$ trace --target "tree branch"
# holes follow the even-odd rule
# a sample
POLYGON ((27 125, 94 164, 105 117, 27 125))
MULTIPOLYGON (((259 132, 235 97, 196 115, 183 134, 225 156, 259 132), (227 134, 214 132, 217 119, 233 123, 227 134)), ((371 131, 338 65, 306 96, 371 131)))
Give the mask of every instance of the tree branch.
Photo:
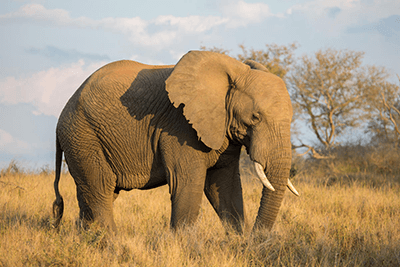
POLYGON ((393 125, 398 135, 400 135, 400 131, 396 122, 393 117, 391 110, 393 109, 394 110, 400 115, 399 109, 398 111, 395 107, 394 107, 388 104, 382 91, 381 94, 384 106, 385 106, 388 111, 389 114, 389 118, 393 125))
POLYGON ((299 156, 303 156, 307 154, 307 153, 311 151, 312 153, 312 157, 316 159, 326 159, 333 158, 330 156, 324 156, 318 153, 314 147, 307 145, 306 145, 301 142, 301 145, 297 146, 296 145, 292 145, 292 149, 296 149, 306 147, 304 148, 308 148, 307 151, 299 155, 299 156))

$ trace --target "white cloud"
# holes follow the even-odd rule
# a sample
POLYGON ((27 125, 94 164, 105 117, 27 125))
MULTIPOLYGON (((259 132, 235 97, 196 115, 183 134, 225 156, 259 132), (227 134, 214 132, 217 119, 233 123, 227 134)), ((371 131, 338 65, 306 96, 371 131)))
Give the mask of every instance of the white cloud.
POLYGON ((289 19, 288 17, 295 14, 300 14, 302 20, 306 21, 320 33, 326 33, 338 35, 350 25, 361 25, 367 22, 371 23, 398 13, 400 6, 400 1, 392 0, 369 1, 359 0, 338 0, 334 1, 314 0, 295 5, 287 10, 286 14, 274 14, 268 5, 262 2, 248 3, 243 0, 225 0, 220 7, 221 16, 196 16, 178 17, 170 15, 163 15, 151 20, 145 20, 139 17, 127 18, 114 18, 110 17, 96 20, 86 17, 72 17, 68 11, 61 9, 48 9, 40 4, 27 4, 21 7, 17 11, 6 14, 0 16, 0 22, 14 21, 31 21, 35 23, 43 22, 47 25, 67 27, 101 29, 125 35, 129 41, 138 46, 159 50, 166 48, 170 50, 174 44, 185 41, 185 35, 192 34, 200 40, 205 40, 213 34, 210 30, 220 27, 225 27, 231 29, 259 23, 268 18, 277 17, 289 19))
POLYGON ((3 103, 13 104, 24 103, 32 103, 37 108, 34 112, 35 115, 42 114, 58 117, 63 107, 74 92, 83 82, 89 75, 105 63, 94 63, 90 65, 85 65, 84 61, 81 60, 68 66, 58 68, 54 68, 36 73, 29 77, 23 78, 8 77, 2 81, 0 81, 0 102, 3 103))
POLYGON ((279 15, 273 15, 268 5, 263 3, 247 3, 241 0, 235 3, 230 4, 226 4, 222 9, 225 16, 229 17, 228 27, 237 28, 235 27, 245 26, 251 23, 259 23, 264 19, 273 16, 281 16, 279 15))
POLYGON ((101 28, 108 31, 121 33, 127 35, 128 39, 134 43, 149 46, 153 45, 155 46, 161 43, 168 43, 175 37, 172 35, 167 37, 163 34, 157 33, 152 36, 146 32, 146 28, 150 23, 138 17, 128 18, 114 18, 110 17, 99 20, 94 20, 86 17, 72 18, 67 10, 59 9, 47 9, 43 6, 39 4, 28 4, 23 6, 17 11, 3 15, 0 15, 0 21, 15 20, 31 20, 35 22, 49 22, 54 26, 59 26, 83 28, 90 28, 97 29, 101 28))
POLYGON ((9 133, 1 129, 0 130, 0 151, 6 151, 11 154, 25 154, 31 152, 32 148, 27 142, 22 141, 15 138, 9 133))
POLYGON ((160 16, 155 19, 155 25, 165 25, 176 26, 180 31, 186 32, 199 33, 207 31, 218 25, 226 24, 230 20, 227 18, 223 18, 216 16, 210 16, 204 17, 200 16, 178 17, 169 15, 165 16, 160 16))
POLYGON ((51 22, 57 24, 55 25, 68 26, 68 25, 81 26, 79 25, 86 26, 92 24, 93 22, 92 20, 84 17, 76 18, 71 18, 68 11, 61 9, 50 9, 52 10, 46 9, 43 5, 37 4, 26 4, 18 9, 17 11, 9 13, 4 15, 0 15, 0 19, 5 20, 26 19, 30 19, 34 21, 38 21, 51 22))
POLYGON ((114 18, 110 17, 99 20, 94 20, 86 17, 72 18, 67 11, 60 9, 47 9, 43 6, 38 4, 28 4, 23 6, 15 12, 9 13, 4 15, 0 15, 0 21, 15 20, 31 20, 39 22, 51 22, 52 25, 85 28, 101 29, 124 34, 133 43, 138 45, 156 47, 169 45, 176 41, 180 34, 185 33, 202 33, 216 26, 226 23, 229 19, 212 16, 205 17, 197 16, 182 17, 166 16, 160 16, 153 20, 149 21, 144 20, 139 17, 127 18, 114 18), (153 33, 149 33, 149 26, 152 25, 158 26, 157 30, 153 33))
POLYGON ((27 4, 19 8, 17 11, 2 15, 0 15, 0 21, 23 21, 44 22, 48 25, 68 27, 101 29, 124 34, 133 43, 137 45, 159 49, 169 46, 177 42, 187 34, 205 34, 210 30, 219 26, 225 26, 229 28, 233 28, 245 26, 251 23, 258 23, 268 17, 273 16, 268 5, 261 3, 247 3, 241 0, 231 4, 227 4, 221 8, 224 16, 196 16, 178 17, 170 15, 163 15, 151 20, 145 20, 139 17, 127 18, 114 18, 110 17, 97 20, 85 17, 72 18, 68 11, 61 9, 48 9, 39 4, 27 4))

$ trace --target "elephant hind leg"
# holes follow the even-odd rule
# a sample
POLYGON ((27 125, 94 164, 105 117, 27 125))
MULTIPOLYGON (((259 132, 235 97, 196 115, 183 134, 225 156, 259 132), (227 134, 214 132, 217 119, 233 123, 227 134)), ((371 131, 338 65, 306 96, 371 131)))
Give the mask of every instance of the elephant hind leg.
POLYGON ((99 223, 100 226, 112 231, 116 233, 116 225, 114 221, 113 210, 114 193, 112 192, 106 195, 96 191, 88 192, 81 187, 77 186, 77 194, 80 210, 79 216, 81 224, 84 229, 88 229, 95 222, 99 223))
POLYGON ((115 184, 116 179, 114 174, 109 166, 101 154, 96 154, 91 157, 67 159, 70 167, 71 174, 74 178, 77 188, 77 195, 80 211, 79 215, 83 228, 89 228, 93 222, 98 222, 101 227, 104 227, 110 230, 116 231, 116 227, 113 216, 113 207, 115 184))

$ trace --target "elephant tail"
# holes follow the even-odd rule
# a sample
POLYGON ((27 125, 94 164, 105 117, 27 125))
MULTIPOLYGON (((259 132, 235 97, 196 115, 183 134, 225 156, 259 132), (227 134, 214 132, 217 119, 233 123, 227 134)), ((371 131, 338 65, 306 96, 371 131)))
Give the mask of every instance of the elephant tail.
POLYGON ((61 174, 62 156, 63 151, 62 150, 57 136, 56 141, 56 163, 55 176, 54 187, 56 198, 56 199, 53 203, 53 214, 54 220, 53 227, 56 228, 59 226, 64 210, 64 202, 62 197, 59 191, 59 183, 61 174))

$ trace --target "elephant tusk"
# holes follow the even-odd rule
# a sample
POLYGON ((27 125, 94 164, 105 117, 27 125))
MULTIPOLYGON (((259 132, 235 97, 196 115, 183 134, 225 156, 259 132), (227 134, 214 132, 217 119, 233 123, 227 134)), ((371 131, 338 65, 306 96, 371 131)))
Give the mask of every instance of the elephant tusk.
POLYGON ((276 191, 275 190, 271 183, 270 183, 265 175, 264 170, 262 166, 262 165, 257 162, 254 161, 255 168, 259 179, 260 179, 263 185, 272 191, 276 191))
POLYGON ((287 186, 292 193, 297 196, 299 196, 299 193, 298 192, 293 185, 290 180, 289 178, 288 180, 288 184, 287 186))

